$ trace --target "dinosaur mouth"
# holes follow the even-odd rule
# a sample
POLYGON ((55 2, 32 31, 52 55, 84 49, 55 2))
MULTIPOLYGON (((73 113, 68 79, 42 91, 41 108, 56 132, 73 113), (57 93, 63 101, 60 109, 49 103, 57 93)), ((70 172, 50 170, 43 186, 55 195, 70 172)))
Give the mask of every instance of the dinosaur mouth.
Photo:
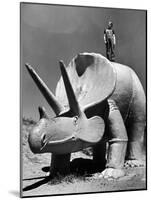
POLYGON ((49 153, 47 152, 58 154, 63 154, 75 152, 79 151, 92 145, 93 144, 91 144, 87 142, 85 142, 73 135, 71 136, 70 136, 66 138, 60 140, 52 141, 51 142, 48 138, 43 144, 40 150, 42 154, 43 153, 47 153, 45 152, 49 153))
POLYGON ((48 147, 52 146, 64 144, 72 141, 76 141, 78 139, 73 135, 72 135, 63 139, 52 140, 52 136, 50 136, 50 137, 46 139, 46 135, 43 135, 41 140, 41 144, 42 146, 40 150, 42 151, 46 146, 50 146, 48 147))

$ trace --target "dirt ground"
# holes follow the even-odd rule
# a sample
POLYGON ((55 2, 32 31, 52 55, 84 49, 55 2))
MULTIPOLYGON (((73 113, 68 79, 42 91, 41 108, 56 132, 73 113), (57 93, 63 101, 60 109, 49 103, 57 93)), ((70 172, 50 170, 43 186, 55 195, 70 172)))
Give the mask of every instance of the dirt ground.
MULTIPOLYGON (((116 180, 111 179, 107 180, 103 178, 99 178, 99 172, 95 172, 87 173, 83 171, 81 174, 73 173, 65 177, 58 177, 52 179, 48 178, 48 172, 50 164, 51 156, 50 152, 49 154, 36 155, 31 152, 27 141, 28 133, 31 126, 27 124, 23 125, 23 129, 22 134, 23 138, 22 142, 23 148, 22 154, 23 152, 22 159, 22 190, 23 188, 22 197, 33 196, 38 196, 63 194, 89 193, 98 192, 135 190, 141 190, 146 189, 146 168, 142 167, 124 168, 125 172, 126 172, 126 176, 116 180)), ((84 163, 87 167, 91 165, 92 155, 87 155, 83 152, 76 152, 78 153, 73 153, 71 159, 71 163, 84 163)))

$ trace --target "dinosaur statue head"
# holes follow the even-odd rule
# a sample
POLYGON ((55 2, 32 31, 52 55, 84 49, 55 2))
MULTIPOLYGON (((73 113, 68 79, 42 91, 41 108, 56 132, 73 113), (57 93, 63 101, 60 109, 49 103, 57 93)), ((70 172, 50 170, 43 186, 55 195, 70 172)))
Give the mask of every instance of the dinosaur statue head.
POLYGON ((74 134, 76 131, 76 124, 77 118, 75 117, 60 117, 50 118, 47 116, 44 108, 39 107, 39 111, 43 113, 39 121, 36 125, 31 131, 29 135, 28 142, 29 140, 29 145, 31 149, 34 153, 42 153, 49 152, 56 153, 60 153, 62 154, 68 152, 73 151, 73 147, 75 142, 77 138, 74 134))
MULTIPOLYGON (((106 86, 111 88, 107 91, 108 87, 104 92, 102 88, 101 95, 104 94, 101 98, 97 93, 100 92, 98 85, 103 84, 94 77, 99 74, 97 70, 92 66, 92 72, 95 69, 95 76, 90 70, 90 65, 88 69, 87 63, 96 67, 97 63, 95 64, 91 58, 91 54, 89 55, 82 54, 77 56, 66 69, 62 61, 59 62, 62 76, 59 81, 56 90, 56 96, 50 91, 46 85, 35 71, 30 65, 26 64, 26 67, 29 73, 49 104, 52 108, 56 115, 54 118, 50 118, 43 107, 39 107, 40 120, 33 128, 30 132, 28 139, 29 145, 31 149, 34 153, 45 153, 49 152, 57 154, 64 154, 78 151, 95 144, 100 141, 102 137, 104 132, 105 126, 104 120, 100 113, 104 114, 107 108, 107 99, 112 93, 114 89, 115 85, 115 79, 113 70, 111 66, 110 66, 105 69, 105 73, 102 71, 103 77, 106 73, 108 77, 113 77, 109 81, 113 82, 106 86), (89 70, 92 76, 92 81, 96 79, 96 83, 94 87, 92 87, 94 83, 89 80, 84 79, 82 73, 80 76, 81 81, 74 83, 74 79, 69 79, 70 75, 76 72, 77 77, 78 73, 76 67, 77 66, 73 67, 73 62, 75 66, 77 62, 78 63, 83 63, 85 64, 84 68, 86 68, 84 73, 87 73, 89 78, 89 70), (94 101, 89 97, 89 91, 94 98, 96 100, 94 101), (84 57, 86 60, 88 57, 91 62, 84 62, 84 57), (74 87, 79 87, 83 90, 78 93, 79 89, 74 87), (84 95, 82 99, 82 91, 87 93, 84 95), (88 97, 91 101, 83 100, 88 97), (98 92, 96 90, 98 87, 98 92)), ((100 57, 104 59, 104 57, 100 57)))

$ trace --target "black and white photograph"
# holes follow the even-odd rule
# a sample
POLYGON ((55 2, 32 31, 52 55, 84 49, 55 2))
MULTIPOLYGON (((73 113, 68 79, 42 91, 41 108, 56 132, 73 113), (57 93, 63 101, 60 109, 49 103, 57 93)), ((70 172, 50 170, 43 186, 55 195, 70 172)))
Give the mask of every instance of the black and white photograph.
POLYGON ((147 105, 146 101, 147 91, 147 10, 141 9, 112 8, 89 6, 31 3, 21 2, 20 7, 20 81, 21 109, 20 160, 21 171, 20 182, 20 191, 21 197, 32 197, 64 195, 127 191, 146 190, 147 186, 147 119, 146 111, 147 105))

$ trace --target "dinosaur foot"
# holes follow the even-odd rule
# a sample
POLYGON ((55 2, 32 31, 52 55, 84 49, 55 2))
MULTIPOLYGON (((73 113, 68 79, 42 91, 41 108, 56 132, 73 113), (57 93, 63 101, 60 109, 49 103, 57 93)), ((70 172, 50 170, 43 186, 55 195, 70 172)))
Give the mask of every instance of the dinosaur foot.
POLYGON ((97 178, 112 179, 117 179, 124 176, 125 174, 124 170, 121 169, 107 168, 102 172, 101 172, 100 176, 99 174, 97 178))
POLYGON ((55 173, 47 172, 45 176, 49 179, 51 180, 55 180, 53 179, 57 180, 58 179, 59 180, 65 177, 66 175, 65 174, 55 173))
POLYGON ((45 176, 51 176, 51 173, 50 172, 46 172, 45 176))
POLYGON ((124 167, 128 168, 129 167, 133 167, 131 168, 136 167, 144 167, 145 165, 145 161, 143 160, 126 160, 125 164, 124 162, 124 167))

